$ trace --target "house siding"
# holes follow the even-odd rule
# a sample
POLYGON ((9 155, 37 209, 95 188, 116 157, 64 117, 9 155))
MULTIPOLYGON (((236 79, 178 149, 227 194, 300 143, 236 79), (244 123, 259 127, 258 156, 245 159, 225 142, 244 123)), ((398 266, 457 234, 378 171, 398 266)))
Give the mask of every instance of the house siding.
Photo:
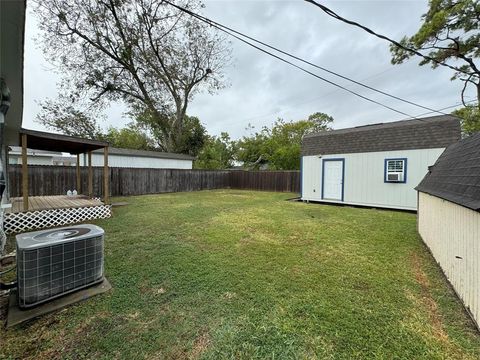
POLYGON ((414 189, 428 171, 428 166, 433 165, 445 148, 437 148, 435 149, 407 150, 325 155, 320 158, 316 156, 302 156, 302 200, 317 201, 324 201, 321 194, 322 184, 322 163, 323 159, 345 158, 344 183, 344 199, 343 203, 347 204, 413 210, 417 210, 417 195, 414 189), (407 183, 384 183, 384 174, 385 158, 407 158, 407 183))
POLYGON ((479 326, 480 320, 480 212, 475 211, 440 198, 425 193, 419 192, 418 199, 419 203, 418 222, 418 230, 422 238, 443 270, 447 278, 479 326))
MULTIPOLYGON (((192 169, 192 160, 172 159, 162 158, 146 157, 130 156, 109 154, 109 167, 132 168, 145 168, 160 169, 164 168, 169 169, 192 169)), ((92 166, 103 166, 104 157, 103 154, 93 153, 92 156, 92 166)), ((84 166, 86 161, 86 156, 82 156, 80 160, 81 166, 84 166)))

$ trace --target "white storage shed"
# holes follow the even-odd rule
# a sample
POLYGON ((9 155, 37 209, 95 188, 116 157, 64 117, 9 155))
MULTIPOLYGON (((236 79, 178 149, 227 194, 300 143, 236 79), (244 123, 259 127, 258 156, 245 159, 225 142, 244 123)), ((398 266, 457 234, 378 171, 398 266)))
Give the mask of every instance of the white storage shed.
POLYGON ((424 242, 429 248, 455 290, 478 325, 480 325, 480 133, 477 133, 448 147, 418 186, 418 230, 424 242))
POLYGON ((302 146, 301 171, 301 200, 312 201, 409 210, 417 210, 417 195, 414 189, 447 146, 459 140, 461 134, 459 120, 455 117, 446 115, 419 119, 376 124, 322 132, 305 136, 302 146))
MULTIPOLYGON (((194 157, 184 154, 170 153, 155 151, 136 150, 132 149, 116 148, 109 147, 108 161, 109 167, 138 168, 174 169, 192 169, 192 165, 194 157)), ((103 151, 92 151, 92 166, 103 166, 103 162, 104 156, 103 151)), ((80 159, 80 165, 85 166, 88 162, 87 156, 85 156, 80 159)))

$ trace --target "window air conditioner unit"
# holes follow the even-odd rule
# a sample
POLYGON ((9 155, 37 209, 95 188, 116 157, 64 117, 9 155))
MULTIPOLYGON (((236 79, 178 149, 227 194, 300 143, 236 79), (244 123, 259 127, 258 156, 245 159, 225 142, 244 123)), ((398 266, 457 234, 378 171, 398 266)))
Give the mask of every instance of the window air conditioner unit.
POLYGON ((54 229, 38 231, 16 235, 18 303, 21 308, 28 308, 58 297, 103 281, 104 253, 104 230, 97 226, 86 224, 54 229))
POLYGON ((387 180, 390 182, 399 182, 403 181, 403 174, 401 173, 388 173, 387 176, 387 180))

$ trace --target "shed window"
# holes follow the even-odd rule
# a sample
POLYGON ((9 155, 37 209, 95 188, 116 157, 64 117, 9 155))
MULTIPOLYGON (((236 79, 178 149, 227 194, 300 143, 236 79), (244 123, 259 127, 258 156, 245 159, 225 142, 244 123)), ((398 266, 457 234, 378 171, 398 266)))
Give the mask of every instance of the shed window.
POLYGON ((407 159, 385 159, 385 171, 384 178, 385 182, 402 183, 406 183, 406 173, 407 159))

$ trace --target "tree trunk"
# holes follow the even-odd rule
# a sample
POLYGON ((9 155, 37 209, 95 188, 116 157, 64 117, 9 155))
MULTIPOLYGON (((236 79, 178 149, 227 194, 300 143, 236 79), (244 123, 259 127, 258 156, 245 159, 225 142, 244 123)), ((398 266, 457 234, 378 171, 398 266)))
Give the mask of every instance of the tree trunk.
POLYGON ((186 114, 183 104, 179 103, 177 105, 177 110, 175 113, 175 118, 172 124, 171 130, 169 136, 169 152, 179 153, 184 151, 181 141, 183 137, 183 127, 184 121, 186 114))
POLYGON ((480 81, 477 85, 476 83, 477 93, 477 106, 480 111, 480 81))

